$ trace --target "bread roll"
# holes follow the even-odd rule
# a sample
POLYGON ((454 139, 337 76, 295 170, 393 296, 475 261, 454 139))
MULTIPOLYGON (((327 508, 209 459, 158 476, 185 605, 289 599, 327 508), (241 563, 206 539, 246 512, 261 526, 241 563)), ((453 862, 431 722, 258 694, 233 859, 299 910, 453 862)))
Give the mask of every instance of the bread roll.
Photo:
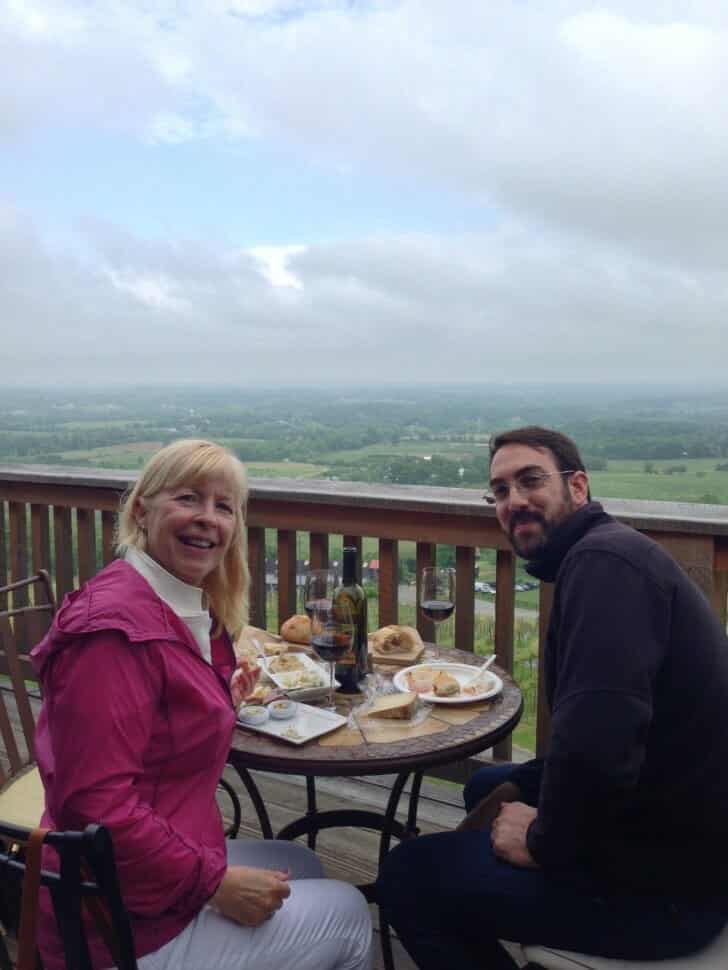
POLYGON ((280 629, 281 636, 286 640, 293 643, 304 644, 310 644, 311 638, 311 626, 309 618, 305 615, 293 615, 283 623, 280 629))
POLYGON ((422 641, 417 630, 413 627, 397 625, 388 625, 374 632, 371 637, 373 651, 384 654, 391 653, 405 654, 415 650, 422 646, 422 641))

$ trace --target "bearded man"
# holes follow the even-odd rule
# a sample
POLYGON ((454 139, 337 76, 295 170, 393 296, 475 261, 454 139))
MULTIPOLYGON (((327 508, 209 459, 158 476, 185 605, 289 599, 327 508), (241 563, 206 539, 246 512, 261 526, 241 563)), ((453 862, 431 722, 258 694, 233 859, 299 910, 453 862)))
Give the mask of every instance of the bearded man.
POLYGON ((420 970, 513 970, 515 963, 499 941, 508 940, 625 959, 657 960, 694 953, 716 937, 728 919, 728 641, 715 613, 700 591, 662 547, 608 515, 590 496, 588 476, 575 444, 562 433, 530 426, 496 435, 491 441, 490 494, 499 523, 531 575, 556 585, 545 651, 545 687, 552 718, 551 736, 544 760, 481 769, 464 789, 467 816, 456 832, 423 837, 400 844, 385 860, 378 886, 380 904, 420 970))

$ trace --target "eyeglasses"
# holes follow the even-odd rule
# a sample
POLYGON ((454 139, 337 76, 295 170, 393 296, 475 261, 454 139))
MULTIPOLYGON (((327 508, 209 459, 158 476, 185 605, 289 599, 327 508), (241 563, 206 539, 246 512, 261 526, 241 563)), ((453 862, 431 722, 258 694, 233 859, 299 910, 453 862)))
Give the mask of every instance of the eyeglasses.
POLYGON ((575 474, 576 470, 566 470, 558 472, 527 471, 515 476, 512 483, 504 482, 498 482, 494 484, 489 492, 485 493, 483 497, 488 504, 501 504, 508 500, 512 486, 521 496, 526 497, 542 488, 550 477, 575 474))

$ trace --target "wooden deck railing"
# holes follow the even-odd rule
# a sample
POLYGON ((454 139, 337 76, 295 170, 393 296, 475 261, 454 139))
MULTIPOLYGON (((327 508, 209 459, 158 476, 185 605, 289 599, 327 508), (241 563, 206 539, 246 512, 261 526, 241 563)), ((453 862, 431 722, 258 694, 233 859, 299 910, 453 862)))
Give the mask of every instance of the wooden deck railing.
MULTIPOLYGON (((335 482, 253 479, 248 510, 249 559, 252 579, 251 623, 266 626, 265 529, 277 530, 277 610, 279 621, 297 611, 296 568, 298 534, 309 534, 311 565, 321 567, 328 563, 330 535, 342 536, 345 544, 361 545, 364 536, 378 539, 379 625, 396 622, 399 615, 399 541, 415 541, 417 569, 434 562, 438 544, 455 547, 457 582, 455 644, 462 649, 474 649, 476 549, 493 549, 496 554, 494 642, 499 664, 512 672, 514 657, 514 557, 480 491, 335 482)), ((120 497, 134 478, 134 473, 31 465, 0 467, 0 583, 23 577, 40 568, 48 568, 54 578, 58 600, 113 558, 113 532, 120 497)), ((728 507, 609 499, 603 501, 607 510, 664 545, 704 591, 725 624, 728 586, 728 507)), ((539 599, 539 629, 542 642, 551 603, 551 585, 541 584, 539 599)), ((542 696, 538 699, 537 749, 542 750, 548 733, 548 719, 542 696)), ((434 628, 417 612, 417 624, 424 639, 434 639, 434 628)), ((511 748, 505 743, 496 753, 507 757, 511 748)))

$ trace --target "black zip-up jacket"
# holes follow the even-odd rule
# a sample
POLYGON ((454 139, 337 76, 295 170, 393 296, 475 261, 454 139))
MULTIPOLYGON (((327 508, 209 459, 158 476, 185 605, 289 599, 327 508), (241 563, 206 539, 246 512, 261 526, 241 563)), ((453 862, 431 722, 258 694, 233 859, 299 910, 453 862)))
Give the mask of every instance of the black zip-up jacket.
POLYGON ((528 831, 527 846, 537 863, 552 870, 586 868, 620 891, 662 893, 685 898, 728 894, 728 640, 705 596, 661 546, 609 516, 593 501, 557 526, 540 558, 527 566, 531 574, 556 586, 546 645, 545 686, 552 717, 552 735, 542 770, 537 817, 528 831))

